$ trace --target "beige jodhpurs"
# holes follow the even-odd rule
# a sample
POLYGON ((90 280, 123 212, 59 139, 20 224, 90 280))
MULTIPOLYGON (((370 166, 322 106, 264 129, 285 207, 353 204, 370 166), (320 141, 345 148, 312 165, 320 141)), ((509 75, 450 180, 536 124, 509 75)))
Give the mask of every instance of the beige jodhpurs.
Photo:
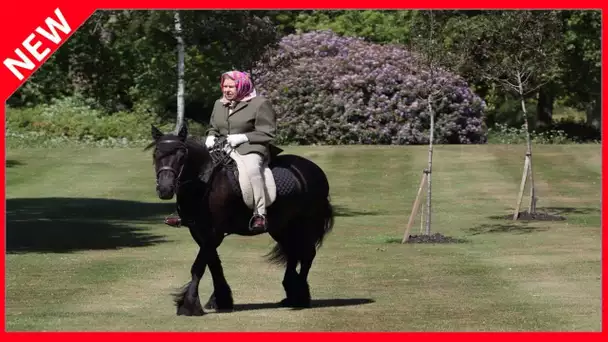
POLYGON ((239 154, 242 159, 246 169, 245 171, 249 178, 252 185, 254 204, 254 209, 257 214, 266 215, 266 205, 265 198, 266 200, 264 177, 263 179, 262 171, 263 157, 257 153, 251 153, 244 155, 239 154))

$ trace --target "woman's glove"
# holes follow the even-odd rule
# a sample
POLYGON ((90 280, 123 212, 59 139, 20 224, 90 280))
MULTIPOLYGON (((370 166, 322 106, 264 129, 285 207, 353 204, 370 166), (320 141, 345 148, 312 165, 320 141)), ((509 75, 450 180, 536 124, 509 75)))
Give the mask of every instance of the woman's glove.
POLYGON ((247 136, 244 134, 233 134, 227 136, 227 142, 233 147, 235 147, 242 144, 243 143, 247 142, 248 140, 247 136))
POLYGON ((215 136, 209 136, 206 138, 205 145, 209 150, 213 145, 214 145, 216 138, 215 136))

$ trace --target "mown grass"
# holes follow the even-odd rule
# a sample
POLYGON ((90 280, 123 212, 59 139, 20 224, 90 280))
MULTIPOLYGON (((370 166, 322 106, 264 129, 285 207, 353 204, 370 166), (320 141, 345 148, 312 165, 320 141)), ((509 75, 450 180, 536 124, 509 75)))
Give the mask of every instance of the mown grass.
MULTIPOLYGON (((155 196, 150 154, 139 149, 12 149, 7 151, 7 191, 6 323, 8 331, 207 331, 211 330, 250 331, 498 331, 551 330, 600 331, 601 315, 600 145, 543 145, 534 147, 534 173, 540 209, 567 216, 566 222, 514 222, 493 218, 511 212, 520 182, 524 148, 516 145, 489 145, 481 146, 435 146, 433 180, 433 231, 467 240, 463 243, 440 245, 391 243, 401 238, 427 158, 427 147, 290 147, 285 150, 305 155, 319 163, 328 174, 338 215, 335 228, 321 249, 309 275, 315 308, 298 311, 277 308, 272 304, 283 298, 282 269, 266 263, 262 256, 274 245, 269 237, 229 237, 219 250, 237 304, 236 312, 192 318, 176 317, 170 294, 189 279, 189 270, 197 249, 186 230, 172 229, 162 224, 163 217, 173 211, 172 204, 159 201, 155 196)), ((208 272, 200 288, 204 300, 212 293, 208 272)), ((417 221, 411 234, 418 234, 420 225, 417 221)))

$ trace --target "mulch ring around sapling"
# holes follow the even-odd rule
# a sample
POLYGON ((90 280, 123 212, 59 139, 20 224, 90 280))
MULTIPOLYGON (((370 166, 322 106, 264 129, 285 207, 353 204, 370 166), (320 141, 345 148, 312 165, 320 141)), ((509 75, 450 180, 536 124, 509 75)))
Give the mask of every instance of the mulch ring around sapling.
MULTIPOLYGON (((563 221, 567 219, 563 216, 557 215, 544 212, 538 212, 530 213, 526 211, 519 213, 517 220, 524 221, 563 221)), ((513 220, 513 214, 508 214, 510 215, 505 215, 497 217, 498 219, 513 220)))
POLYGON ((436 233, 431 235, 410 235, 406 243, 459 243, 463 243, 468 242, 463 239, 459 239, 447 236, 445 236, 440 233, 436 233))

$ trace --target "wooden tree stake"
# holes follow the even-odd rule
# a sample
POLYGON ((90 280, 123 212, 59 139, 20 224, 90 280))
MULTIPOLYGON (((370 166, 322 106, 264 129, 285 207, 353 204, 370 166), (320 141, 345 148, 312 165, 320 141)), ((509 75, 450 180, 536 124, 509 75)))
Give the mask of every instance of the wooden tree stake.
POLYGON ((425 169, 423 173, 421 181, 412 209, 404 234, 402 241, 403 244, 408 241, 410 232, 418 210, 420 206, 420 201, 423 190, 427 180, 428 171, 425 169))
POLYGON ((521 182, 519 192, 513 217, 513 220, 517 220, 518 218, 520 208, 523 197, 525 187, 527 179, 528 178, 530 174, 529 170, 530 162, 530 155, 526 154, 521 182))

